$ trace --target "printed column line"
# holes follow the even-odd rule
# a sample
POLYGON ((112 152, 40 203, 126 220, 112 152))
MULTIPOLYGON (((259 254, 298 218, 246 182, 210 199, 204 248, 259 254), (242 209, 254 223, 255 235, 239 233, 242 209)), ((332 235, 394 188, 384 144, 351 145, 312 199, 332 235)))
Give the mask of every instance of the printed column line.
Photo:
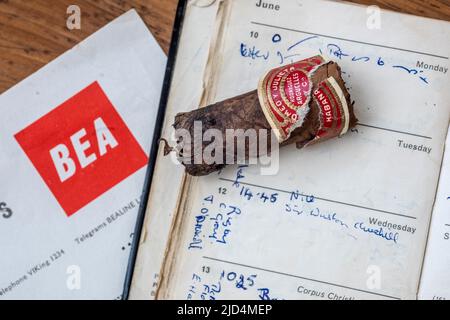
POLYGON ((359 126, 361 126, 376 129, 386 131, 408 135, 422 138, 427 139, 432 139, 432 137, 427 136, 409 132, 396 130, 382 127, 376 126, 360 123, 356 124, 359 126))
POLYGON ((423 52, 395 47, 383 45, 367 42, 360 41, 333 36, 322 34, 304 31, 285 27, 277 26, 259 22, 251 21, 251 24, 272 28, 289 31, 306 34, 311 35, 319 36, 327 38, 345 41, 350 42, 383 48, 388 49, 406 52, 418 54, 438 58, 447 60, 450 58, 445 56, 423 52))

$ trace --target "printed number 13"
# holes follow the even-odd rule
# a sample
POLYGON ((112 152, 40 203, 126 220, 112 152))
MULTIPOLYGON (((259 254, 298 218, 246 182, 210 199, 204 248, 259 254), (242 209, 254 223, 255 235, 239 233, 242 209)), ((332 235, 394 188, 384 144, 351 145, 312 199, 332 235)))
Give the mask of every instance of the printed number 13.
POLYGON ((210 273, 210 267, 208 266, 203 266, 202 268, 202 272, 206 273, 210 273))

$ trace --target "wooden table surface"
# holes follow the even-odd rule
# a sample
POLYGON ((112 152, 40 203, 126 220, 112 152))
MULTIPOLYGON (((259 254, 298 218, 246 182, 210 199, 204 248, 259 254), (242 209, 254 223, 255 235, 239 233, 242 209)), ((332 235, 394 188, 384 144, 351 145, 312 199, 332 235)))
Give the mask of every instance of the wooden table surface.
MULTIPOLYGON (((168 51, 173 23, 178 0, 0 0, 0 94, 43 66, 115 18, 131 8, 135 8, 144 20, 164 50, 168 51), (67 14, 66 10, 71 3, 79 6, 81 10, 81 30, 71 30, 66 27, 67 14)), ((349 0, 353 2, 369 5, 374 4, 384 8, 411 14, 450 21, 450 0, 349 0)))

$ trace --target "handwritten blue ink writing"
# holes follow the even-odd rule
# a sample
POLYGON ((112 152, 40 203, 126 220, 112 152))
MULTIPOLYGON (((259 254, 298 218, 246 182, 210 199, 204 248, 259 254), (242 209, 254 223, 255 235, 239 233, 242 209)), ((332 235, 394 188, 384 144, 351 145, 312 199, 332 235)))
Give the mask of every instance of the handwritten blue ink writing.
POLYGON ((248 290, 248 288, 253 287, 255 284, 255 280, 258 276, 256 274, 252 274, 247 276, 233 271, 227 273, 224 269, 221 274, 220 280, 225 280, 229 282, 233 283, 236 288, 244 290, 248 290))
POLYGON ((212 221, 213 225, 212 230, 208 238, 215 240, 216 243, 225 244, 227 243, 227 237, 231 232, 231 228, 233 221, 233 217, 241 215, 241 209, 235 206, 224 203, 219 203, 219 213, 210 217, 210 221, 212 221))
POLYGON ((300 193, 301 192, 297 190, 292 192, 291 191, 290 200, 292 201, 296 200, 305 201, 308 203, 311 203, 315 201, 315 197, 312 195, 307 195, 300 193))
POLYGON ((285 212, 291 213, 292 212, 298 215, 302 215, 303 214, 303 210, 300 210, 300 209, 297 205, 285 204, 285 212))
POLYGON ((235 181, 234 179, 233 187, 238 187, 240 186, 239 181, 246 177, 243 175, 244 169, 244 168, 249 167, 246 165, 242 165, 244 166, 239 166, 239 167, 236 174, 235 181))
MULTIPOLYGON (((310 42, 315 39, 319 47, 317 48, 321 55, 324 51, 328 52, 330 56, 335 57, 340 60, 347 58, 352 62, 360 62, 369 63, 374 58, 378 67, 383 67, 387 64, 382 57, 371 57, 367 55, 355 54, 345 51, 344 47, 336 43, 323 43, 323 38, 319 36, 309 36, 299 40, 288 46, 286 50, 280 49, 281 41, 281 36, 279 41, 274 41, 273 39, 279 40, 275 35, 272 39, 272 43, 274 43, 276 47, 274 50, 275 55, 279 60, 280 65, 284 64, 286 60, 291 59, 290 62, 294 62, 293 58, 299 58, 304 55, 292 51, 298 48, 307 42, 310 42), (323 51, 322 49, 324 44, 326 45, 323 51)), ((241 55, 244 57, 254 59, 263 58, 264 60, 268 60, 270 55, 270 50, 265 54, 261 54, 261 49, 257 49, 254 47, 248 47, 244 44, 241 44, 241 55)), ((417 77, 422 83, 429 84, 429 82, 426 76, 422 74, 423 70, 418 70, 413 68, 409 68, 406 66, 393 64, 389 66, 395 69, 402 71, 411 76, 417 77)))
POLYGON ((281 36, 278 34, 274 34, 274 36, 272 38, 272 42, 275 43, 280 42, 281 40, 281 36))
POLYGON ((361 57, 356 57, 355 55, 352 59, 352 61, 356 62, 357 61, 362 61, 366 62, 370 61, 370 58, 365 56, 361 57))
POLYGON ((225 222, 222 214, 218 214, 214 217, 210 218, 213 222, 214 220, 214 225, 212 233, 209 237, 211 239, 215 239, 217 243, 227 244, 226 243, 226 238, 231 231, 230 229, 225 228, 220 236, 218 235, 220 227, 226 227, 231 226, 231 219, 233 218, 228 218, 225 222))
POLYGON ((344 222, 338 218, 336 213, 321 213, 320 209, 318 208, 316 208, 310 211, 310 216, 323 219, 324 220, 336 223, 341 226, 347 228, 348 228, 348 225, 344 222))
POLYGON ((311 36, 301 40, 294 44, 289 47, 288 47, 287 51, 289 51, 301 44, 309 40, 315 39, 319 37, 317 36, 311 36))
POLYGON ((264 301, 273 300, 278 300, 280 299, 272 298, 271 298, 269 294, 270 294, 270 289, 268 288, 260 288, 256 291, 258 291, 258 295, 259 299, 264 301))
POLYGON ((240 49, 240 53, 242 57, 251 58, 252 60, 261 59, 268 60, 269 56, 269 51, 266 51, 268 52, 264 54, 254 46, 250 47, 243 43, 241 43, 240 49))
POLYGON ((337 217, 339 216, 335 213, 322 213, 320 209, 319 208, 315 208, 311 210, 309 210, 305 208, 300 208, 298 205, 294 204, 286 203, 285 206, 285 212, 295 214, 298 216, 302 215, 307 214, 308 217, 317 218, 328 222, 332 222, 337 224, 340 226, 348 229, 348 225, 341 219, 337 217))
POLYGON ((340 47, 336 44, 330 43, 332 44, 328 44, 327 47, 330 53, 330 55, 337 57, 339 59, 343 59, 341 58, 345 57, 349 56, 349 54, 344 53, 340 47))
POLYGON ((397 243, 400 234, 386 231, 381 227, 376 229, 368 227, 365 226, 363 222, 358 222, 354 224, 354 228, 358 230, 362 230, 364 232, 373 234, 382 238, 388 241, 392 241, 395 243, 397 243))
POLYGON ((218 295, 221 291, 222 289, 221 284, 219 281, 218 283, 209 285, 205 284, 203 286, 203 291, 200 296, 201 299, 204 300, 216 300, 216 295, 218 295))
MULTIPOLYGON (((201 237, 203 226, 204 221, 205 223, 206 217, 209 215, 205 214, 203 214, 195 217, 196 222, 195 225, 194 230, 194 234, 190 243, 188 249, 202 249, 203 247, 202 245, 203 241, 201 237)), ((207 210, 208 209, 204 208, 202 210, 206 209, 207 210)))
POLYGON ((202 278, 198 275, 195 273, 193 273, 192 277, 191 281, 192 279, 193 284, 189 285, 188 290, 187 296, 187 300, 192 300, 194 296, 196 293, 196 283, 200 283, 202 282, 202 278))

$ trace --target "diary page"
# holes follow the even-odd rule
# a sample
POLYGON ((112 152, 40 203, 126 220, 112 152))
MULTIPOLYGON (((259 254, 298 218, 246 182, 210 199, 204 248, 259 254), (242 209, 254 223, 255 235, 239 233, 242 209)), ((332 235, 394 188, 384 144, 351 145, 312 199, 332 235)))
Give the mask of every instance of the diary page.
POLYGON ((330 140, 299 150, 292 146, 281 148, 278 165, 273 158, 272 168, 279 168, 274 175, 262 175, 260 166, 229 166, 218 174, 190 179, 189 188, 185 193, 186 201, 181 208, 179 228, 174 236, 176 240, 171 249, 173 254, 165 269, 166 284, 160 288, 159 297, 185 299, 416 299, 430 218, 438 181, 449 117, 448 65, 450 27, 448 23, 329 1, 305 1, 241 0, 220 2, 217 38, 211 48, 208 65, 203 105, 235 96, 256 89, 260 77, 272 68, 319 54, 338 62, 344 72, 343 76, 355 102, 355 112, 360 122, 358 126, 342 138, 330 140))

